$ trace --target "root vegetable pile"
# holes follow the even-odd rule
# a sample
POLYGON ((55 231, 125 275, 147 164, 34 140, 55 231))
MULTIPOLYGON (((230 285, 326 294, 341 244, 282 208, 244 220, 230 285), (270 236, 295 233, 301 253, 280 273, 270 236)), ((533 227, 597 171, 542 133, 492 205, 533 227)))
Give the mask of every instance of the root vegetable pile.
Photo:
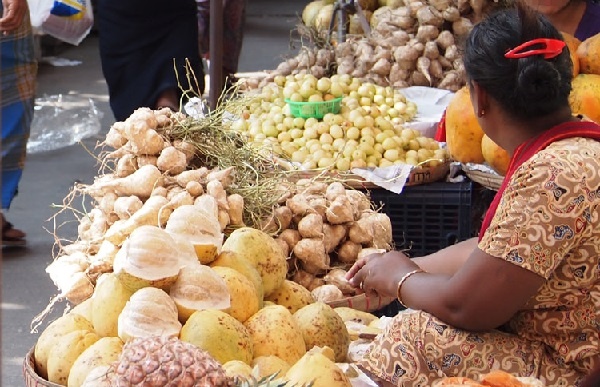
MULTIPOLYGON (((115 150, 100 153, 101 171, 92 184, 77 184, 65 200, 66 204, 60 212, 72 209, 78 221, 78 238, 71 243, 57 239, 58 255, 46 270, 61 293, 57 296, 77 304, 88 298, 93 292, 98 275, 113 271, 113 263, 133 233, 145 226, 163 229, 175 236, 168 245, 177 244, 190 247, 186 251, 195 252, 200 259, 213 259, 220 250, 224 231, 255 223, 270 214, 278 198, 276 186, 281 181, 271 163, 270 178, 260 179, 267 174, 269 161, 248 145, 237 134, 219 127, 211 130, 228 139, 219 139, 217 135, 203 134, 199 123, 180 113, 173 113, 170 109, 155 110, 140 108, 124 121, 113 123, 102 145, 115 150), (70 205, 78 195, 91 200, 93 208, 83 213, 73 210, 70 205), (241 162, 232 161, 232 157, 243 157, 253 154, 241 162), (202 136, 209 137, 211 141, 202 141, 202 136)), ((126 254, 130 260, 136 255, 126 254)))
MULTIPOLYGON (((309 73, 318 77, 345 74, 379 85, 399 88, 410 86, 427 86, 456 91, 465 85, 464 66, 459 48, 475 23, 494 8, 506 6, 509 1, 490 0, 400 0, 367 12, 371 27, 371 36, 349 35, 345 42, 327 42, 328 23, 320 21, 331 17, 330 5, 324 5, 317 1, 309 4, 303 15, 304 22, 311 30, 308 34, 314 45, 302 47, 298 55, 283 62, 263 82, 270 81, 275 75, 304 74, 309 73)), ((356 15, 352 15, 351 26, 356 24, 356 15)), ((354 28, 349 32, 362 33, 354 28)))
POLYGON ((391 222, 388 216, 373 210, 369 197, 361 191, 346 188, 341 182, 321 182, 302 178, 296 184, 296 191, 291 192, 284 205, 278 211, 285 216, 278 217, 274 215, 273 220, 265 225, 266 232, 280 230, 277 239, 288 258, 288 277, 312 291, 315 298, 321 301, 331 301, 354 295, 361 291, 349 285, 344 276, 347 269, 363 254, 388 251, 392 246, 392 237, 391 222))

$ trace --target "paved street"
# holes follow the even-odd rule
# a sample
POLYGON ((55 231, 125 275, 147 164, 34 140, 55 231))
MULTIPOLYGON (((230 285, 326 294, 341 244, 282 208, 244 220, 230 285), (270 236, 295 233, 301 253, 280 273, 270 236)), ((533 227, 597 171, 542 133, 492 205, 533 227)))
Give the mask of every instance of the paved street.
MULTIPOLYGON (((27 161, 20 192, 7 215, 8 219, 27 233, 27 248, 2 249, 2 302, 1 306, 2 340, 2 368, 1 385, 9 387, 23 386, 22 369, 23 357, 34 344, 39 333, 30 333, 30 324, 33 318, 45 308, 56 291, 44 269, 51 261, 55 239, 51 232, 55 228, 51 218, 57 212, 65 197, 76 182, 91 183, 99 168, 92 154, 96 143, 101 140, 114 120, 109 108, 107 90, 100 68, 96 35, 91 35, 79 46, 60 46, 55 55, 59 57, 83 62, 79 66, 59 67, 44 63, 40 64, 38 96, 66 94, 92 99, 103 115, 101 131, 97 137, 85 139, 83 143, 52 151, 30 155, 27 161)), ((241 73, 275 68, 283 57, 290 54, 289 43, 290 34, 306 1, 290 0, 279 2, 271 0, 251 0, 248 7, 248 15, 240 66, 241 73)), ((72 238, 76 237, 76 223, 69 223, 60 228, 60 238, 72 238)), ((61 314, 66 305, 60 303, 41 326, 42 330, 47 323, 61 314)))

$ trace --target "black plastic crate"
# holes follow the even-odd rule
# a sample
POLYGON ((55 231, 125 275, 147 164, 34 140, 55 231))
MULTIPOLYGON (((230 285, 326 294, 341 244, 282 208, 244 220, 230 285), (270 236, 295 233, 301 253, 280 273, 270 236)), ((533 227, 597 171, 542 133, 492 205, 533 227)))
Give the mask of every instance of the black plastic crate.
POLYGON ((407 254, 412 257, 427 255, 455 243, 469 238, 474 235, 472 207, 473 201, 473 185, 471 181, 458 183, 439 182, 405 187, 400 195, 384 189, 370 189, 369 193, 372 201, 376 205, 382 205, 382 210, 391 218, 393 238, 396 250, 407 250, 407 254))

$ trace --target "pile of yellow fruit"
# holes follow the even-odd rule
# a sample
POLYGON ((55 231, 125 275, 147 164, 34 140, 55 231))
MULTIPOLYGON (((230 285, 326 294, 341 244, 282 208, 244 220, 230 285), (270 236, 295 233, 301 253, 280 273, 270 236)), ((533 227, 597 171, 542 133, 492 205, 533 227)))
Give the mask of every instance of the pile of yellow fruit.
POLYGON ((434 167, 447 160, 447 153, 434 139, 423 136, 418 130, 407 128, 403 125, 416 116, 416 105, 392 87, 383 87, 346 75, 318 78, 308 73, 275 77, 274 81, 264 86, 253 98, 243 116, 232 123, 233 129, 247 135, 256 146, 265 147, 301 166, 301 169, 331 168, 340 171, 347 171, 353 168, 385 167, 398 164, 420 165, 434 167), (294 117, 285 101, 319 101, 343 97, 339 114, 327 113, 322 119, 294 117))
MULTIPOLYGON (((306 288, 286 279, 287 267, 286 258, 275 239, 260 230, 246 227, 235 230, 223 245, 221 252, 208 259, 204 249, 196 260, 185 258, 176 274, 153 275, 133 269, 129 257, 151 253, 157 269, 162 263, 170 265, 167 249, 156 248, 151 251, 146 247, 169 242, 167 232, 154 226, 142 226, 134 231, 122 249, 114 272, 102 274, 98 280, 93 295, 50 324, 42 331, 33 353, 36 373, 55 384, 70 386, 92 386, 98 379, 123 378, 131 377, 127 370, 136 369, 138 380, 150 380, 158 375, 170 375, 166 370, 171 360, 158 359, 166 344, 158 339, 154 344, 136 344, 138 339, 171 338, 188 343, 206 352, 222 366, 226 375, 233 380, 257 380, 277 373, 279 379, 299 386, 314 380, 314 386, 337 386, 350 386, 350 380, 335 363, 346 362, 351 337, 345 323, 367 314, 342 308, 340 313, 325 303, 317 301, 306 288), (138 360, 123 354, 127 346, 140 345, 138 360), (156 367, 147 367, 149 361, 156 361, 156 367)), ((184 356, 189 352, 183 346, 182 353, 171 353, 170 358, 184 356)), ((205 364, 194 364, 189 367, 199 367, 198 373, 203 373, 205 364)), ((187 374, 182 369, 171 382, 187 374)))

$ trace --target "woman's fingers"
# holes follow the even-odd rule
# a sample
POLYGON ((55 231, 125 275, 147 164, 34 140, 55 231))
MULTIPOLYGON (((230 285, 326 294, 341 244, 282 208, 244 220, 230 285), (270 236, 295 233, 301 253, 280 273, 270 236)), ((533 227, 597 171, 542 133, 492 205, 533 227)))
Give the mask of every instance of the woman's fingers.
POLYGON ((364 282, 365 278, 365 270, 361 268, 355 274, 350 280, 349 278, 349 283, 353 286, 359 288, 361 288, 361 284, 364 282))
POLYGON ((380 257, 384 254, 380 253, 373 253, 366 256, 359 258, 354 264, 348 271, 346 275, 346 279, 350 281, 356 274, 359 270, 365 266, 371 259, 380 257))
POLYGON ((346 279, 352 283, 353 279, 359 270, 365 265, 367 261, 366 260, 367 256, 362 258, 358 259, 348 271, 346 275, 346 279))
POLYGON ((352 286, 359 288, 366 292, 370 289, 370 291, 374 292, 374 290, 364 282, 368 280, 368 278, 371 272, 371 268, 373 267, 372 260, 382 257, 384 255, 381 253, 374 253, 361 258, 359 258, 349 270, 346 275, 346 278, 352 286))

